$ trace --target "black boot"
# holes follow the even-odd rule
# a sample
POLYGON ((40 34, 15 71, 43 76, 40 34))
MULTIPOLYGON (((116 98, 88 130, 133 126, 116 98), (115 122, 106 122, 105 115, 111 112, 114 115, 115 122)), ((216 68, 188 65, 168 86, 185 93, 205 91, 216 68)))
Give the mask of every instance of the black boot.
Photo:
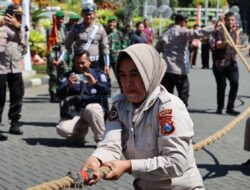
POLYGON ((23 131, 19 128, 21 127, 19 123, 17 122, 13 122, 12 121, 11 126, 9 130, 9 133, 15 135, 22 135, 23 133, 23 131))
POLYGON ((53 103, 58 103, 59 101, 60 100, 56 97, 55 93, 51 92, 50 95, 50 102, 53 103))
POLYGON ((0 141, 4 141, 8 139, 8 137, 1 134, 0 135, 0 141))

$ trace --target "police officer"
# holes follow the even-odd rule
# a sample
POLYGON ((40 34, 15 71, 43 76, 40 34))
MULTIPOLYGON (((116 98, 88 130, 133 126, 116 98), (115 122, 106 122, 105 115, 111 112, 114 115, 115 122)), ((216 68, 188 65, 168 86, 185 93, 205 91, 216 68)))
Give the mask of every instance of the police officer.
POLYGON ((95 23, 95 13, 96 5, 94 4, 86 3, 88 4, 83 4, 82 12, 83 22, 79 24, 76 24, 68 34, 64 43, 67 50, 70 54, 72 51, 72 45, 74 41, 75 43, 75 49, 77 49, 81 48, 87 50, 90 54, 91 64, 91 68, 96 68, 100 70, 103 70, 105 74, 109 74, 109 68, 110 64, 109 57, 109 44, 107 34, 103 26, 99 24, 95 23), (104 62, 104 68, 101 64, 103 58, 104 62))
POLYGON ((204 190, 203 181, 196 165, 192 145, 193 127, 193 123, 183 102, 178 98, 167 92, 165 88, 160 85, 161 79, 164 75, 166 69, 166 65, 159 54, 151 45, 145 44, 136 44, 128 47, 120 52, 117 63, 117 77, 122 89, 123 93, 114 98, 114 102, 107 122, 103 141, 88 159, 83 163, 83 170, 91 168, 94 172, 94 179, 86 183, 91 186, 101 178, 98 169, 102 166, 107 166, 112 170, 103 177, 107 180, 117 180, 125 173, 132 174, 135 179, 133 184, 135 190, 144 190, 195 189, 204 190), (123 152, 125 156, 125 160, 120 160, 123 152))
MULTIPOLYGON (((23 134, 19 127, 18 121, 21 117, 20 113, 21 111, 23 92, 24 94, 22 75, 18 67, 22 58, 22 52, 25 45, 22 36, 23 32, 21 30, 21 20, 22 11, 21 7, 13 4, 12 4, 6 9, 4 19, 0 19, 0 124, 2 121, 2 115, 6 98, 6 82, 8 81, 9 88, 10 92, 10 101, 9 118, 11 121, 11 126, 9 132, 12 134, 23 134)), ((0 140, 7 140, 7 137, 0 134, 0 140)))
POLYGON ((108 112, 103 104, 104 97, 110 93, 110 87, 105 74, 99 70, 90 68, 91 62, 89 53, 85 50, 81 49, 74 52, 74 66, 73 70, 66 74, 64 78, 60 82, 60 87, 58 92, 58 96, 62 99, 66 98, 68 96, 77 95, 81 95, 81 109, 77 115, 73 116, 73 118, 67 118, 61 115, 61 121, 57 126, 57 130, 58 134, 64 137, 76 141, 85 142, 85 137, 88 131, 88 127, 92 128, 94 135, 94 139, 96 143, 101 142, 104 131, 105 124, 104 119, 108 112))
MULTIPOLYGON (((233 49, 227 42, 222 32, 218 31, 215 35, 215 48, 213 52, 213 59, 214 57, 213 66, 213 72, 216 80, 217 88, 217 109, 216 113, 221 114, 224 107, 225 92, 226 86, 226 79, 228 79, 230 83, 230 88, 228 100, 227 108, 226 112, 231 115, 237 115, 241 112, 234 110, 234 104, 237 94, 239 83, 239 73, 237 64, 236 59, 236 53, 233 49)), ((236 23, 234 13, 230 12, 225 14, 225 24, 232 38, 236 44, 237 38, 237 34, 235 30, 235 25, 236 23)))
POLYGON ((188 77, 189 67, 188 62, 190 62, 186 59, 188 44, 190 40, 214 33, 215 31, 215 26, 212 26, 205 28, 195 30, 191 30, 186 28, 187 24, 187 17, 183 15, 177 14, 175 17, 175 24, 168 29, 160 38, 157 42, 156 48, 159 53, 162 52, 164 60, 166 61, 167 66, 167 70, 161 84, 171 93, 175 92, 174 91, 174 87, 177 87, 178 95, 183 102, 188 106, 189 90, 189 82, 188 77))
POLYGON ((117 26, 118 22, 116 17, 114 16, 110 16, 108 20, 107 29, 108 37, 109 41, 110 53, 110 62, 114 72, 115 72, 116 64, 119 52, 126 47, 126 45, 124 41, 124 37, 122 32, 117 29, 117 26))
MULTIPOLYGON (((65 52, 65 49, 63 43, 65 41, 66 33, 66 28, 64 24, 64 12, 60 11, 59 11, 55 13, 56 17, 56 25, 58 37, 58 43, 54 45, 53 45, 51 50, 47 56, 48 59, 47 64, 47 72, 49 76, 49 84, 50 102, 58 102, 58 97, 57 99, 56 94, 58 87, 57 82, 58 84, 58 79, 61 75, 62 76, 72 68, 72 64, 70 64, 70 60, 69 57, 66 61, 66 58, 59 61, 59 57, 65 52)), ((49 35, 48 38, 47 43, 49 43, 49 35)), ((50 30, 48 33, 50 34, 50 30)))

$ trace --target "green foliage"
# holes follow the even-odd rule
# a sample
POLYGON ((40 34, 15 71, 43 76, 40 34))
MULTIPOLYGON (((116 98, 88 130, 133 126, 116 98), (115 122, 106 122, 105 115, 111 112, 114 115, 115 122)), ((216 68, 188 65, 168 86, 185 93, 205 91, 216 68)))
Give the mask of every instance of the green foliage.
POLYGON ((44 11, 39 9, 38 10, 32 11, 31 10, 32 20, 32 24, 35 28, 36 27, 39 21, 39 20, 48 18, 44 16, 41 16, 41 13, 45 12, 44 11))
POLYGON ((37 26, 39 27, 43 27, 45 29, 49 29, 50 28, 52 24, 52 20, 47 18, 46 19, 42 19, 38 21, 37 26))
POLYGON ((114 15, 113 11, 112 10, 104 9, 100 9, 102 10, 97 10, 96 12, 96 16, 99 23, 103 25, 106 25, 108 21, 108 18, 113 15, 114 15))
MULTIPOLYGON (((37 65, 33 64, 32 67, 32 69, 36 71, 37 74, 46 74, 47 72, 46 73, 47 67, 47 65, 45 64, 37 65)), ((47 75, 43 75, 41 76, 45 76, 47 75)))
POLYGON ((178 0, 170 0, 170 7, 173 7, 174 8, 178 6, 178 0))
POLYGON ((80 15, 81 15, 81 1, 74 1, 74 4, 60 4, 61 9, 64 10, 68 11, 72 11, 80 15))
MULTIPOLYGON (((170 26, 169 25, 173 23, 174 22, 170 19, 162 19, 162 31, 168 30, 166 29, 170 26)), ((159 31, 160 27, 160 18, 154 18, 153 20, 152 27, 154 31, 159 31)))
MULTIPOLYGON (((212 7, 215 8, 216 8, 217 2, 217 0, 209 0, 208 2, 208 6, 212 8, 212 7)), ((190 4, 189 3, 188 7, 197 7, 197 4, 198 0, 192 0, 190 4)), ((203 7, 205 7, 206 0, 200 0, 200 5, 203 7)), ((225 0, 219 0, 220 2, 220 7, 223 7, 224 5, 225 0)), ((179 0, 182 1, 187 1, 185 0, 179 0)))
POLYGON ((119 9, 115 11, 115 16, 117 16, 118 20, 124 22, 125 18, 125 11, 126 11, 125 7, 120 7, 119 9))
POLYGON ((134 16, 132 19, 132 27, 135 27, 135 24, 140 21, 143 21, 143 17, 139 16, 134 16))
POLYGON ((31 30, 30 33, 30 39, 29 37, 30 47, 31 51, 33 51, 37 54, 42 55, 44 55, 46 51, 46 37, 39 31, 35 30, 31 30))

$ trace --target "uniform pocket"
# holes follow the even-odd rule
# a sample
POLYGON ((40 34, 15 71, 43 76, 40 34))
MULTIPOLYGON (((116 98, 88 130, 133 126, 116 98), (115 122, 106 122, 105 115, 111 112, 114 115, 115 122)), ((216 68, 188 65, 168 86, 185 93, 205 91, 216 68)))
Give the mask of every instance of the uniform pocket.
POLYGON ((8 37, 6 33, 2 31, 0 31, 0 52, 5 52, 6 51, 7 43, 7 37, 8 37))

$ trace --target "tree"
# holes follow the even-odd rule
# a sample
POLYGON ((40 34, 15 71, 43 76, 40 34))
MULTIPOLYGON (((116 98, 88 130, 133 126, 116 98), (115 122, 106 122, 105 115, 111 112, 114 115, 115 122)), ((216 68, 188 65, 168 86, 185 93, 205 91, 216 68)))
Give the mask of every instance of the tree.
POLYGON ((131 21, 133 16, 133 11, 135 10, 136 6, 136 5, 138 2, 138 0, 127 0, 126 4, 127 3, 126 7, 127 7, 126 11, 127 10, 125 13, 125 25, 128 24, 130 24, 131 21))

